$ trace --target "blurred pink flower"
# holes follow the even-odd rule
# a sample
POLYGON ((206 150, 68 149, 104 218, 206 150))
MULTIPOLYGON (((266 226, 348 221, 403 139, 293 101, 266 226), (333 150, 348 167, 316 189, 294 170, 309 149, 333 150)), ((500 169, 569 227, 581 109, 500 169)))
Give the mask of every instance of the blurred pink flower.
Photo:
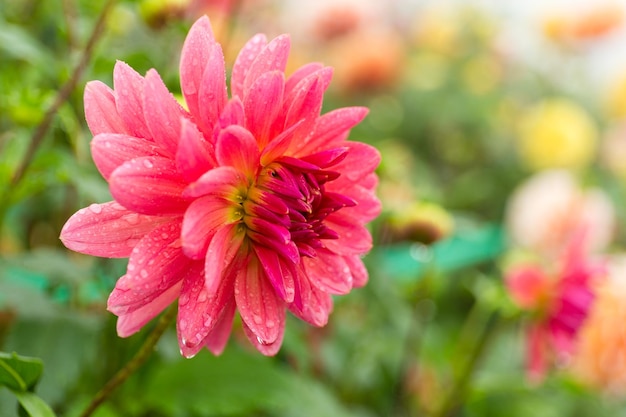
POLYGON ((209 20, 204 16, 193 25, 183 46, 180 64, 181 87, 188 111, 179 106, 154 69, 143 77, 121 61, 114 68, 114 90, 99 81, 90 81, 85 90, 85 117, 94 136, 91 147, 96 166, 108 181, 114 201, 81 209, 68 220, 61 233, 62 242, 70 249, 87 254, 106 257, 130 257, 126 274, 119 279, 108 301, 108 309, 119 317, 116 328, 122 338, 133 334, 178 298, 177 333, 182 354, 190 358, 205 346, 215 354, 222 353, 230 334, 234 315, 238 309, 247 338, 262 354, 273 355, 279 350, 283 338, 286 310, 317 327, 325 325, 332 308, 331 294, 345 294, 366 283, 368 275, 360 257, 372 247, 372 237, 364 225, 380 213, 380 203, 374 193, 378 178, 373 172, 380 160, 378 150, 366 144, 346 141, 350 129, 366 116, 366 108, 342 108, 319 116, 324 92, 330 82, 332 70, 319 64, 306 64, 286 79, 284 72, 291 40, 283 34, 268 43, 264 35, 255 35, 243 48, 234 64, 230 85, 232 98, 228 99, 223 52, 214 38, 209 20))
POLYGON ((536 381, 541 380, 546 371, 549 361, 560 363, 567 361, 573 352, 577 335, 587 316, 594 299, 593 287, 598 279, 604 276, 605 270, 603 262, 590 260, 584 249, 584 233, 579 233, 569 244, 562 257, 557 263, 557 270, 551 271, 541 265, 529 263, 514 266, 506 273, 506 286, 511 297, 518 306, 533 313, 531 321, 527 329, 527 368, 530 379, 536 381))

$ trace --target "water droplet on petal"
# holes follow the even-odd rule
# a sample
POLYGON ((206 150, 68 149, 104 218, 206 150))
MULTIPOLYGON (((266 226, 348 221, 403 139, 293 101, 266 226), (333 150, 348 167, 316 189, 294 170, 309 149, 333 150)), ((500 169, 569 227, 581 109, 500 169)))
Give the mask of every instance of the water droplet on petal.
POLYGON ((167 239, 169 238, 169 234, 164 232, 164 233, 161 234, 162 239, 167 239))
POLYGON ((206 290, 203 289, 200 293, 198 297, 198 302, 200 302, 201 303, 206 301, 207 299, 207 294, 206 290))
POLYGON ((125 221, 132 225, 135 225, 139 223, 139 215, 136 213, 130 213, 124 217, 125 221))
POLYGON ((186 293, 182 293, 179 299, 179 305, 181 306, 186 305, 189 301, 189 295, 186 293))
POLYGON ((260 315, 255 314, 253 317, 254 322, 258 325, 260 325, 262 323, 262 319, 260 315))
MULTIPOLYGON (((179 322, 180 331, 181 330, 185 330, 187 327, 187 322, 185 319, 181 319, 179 322)), ((183 342, 181 343, 186 344, 186 340, 183 336, 182 341, 183 342)))
POLYGON ((153 163, 148 159, 144 159, 143 161, 143 165, 147 168, 149 169, 153 167, 153 163))
POLYGON ((102 212, 102 208, 100 205, 93 203, 95 204, 92 204, 88 207, 91 212, 95 214, 98 214, 102 212))
POLYGON ((147 278, 149 274, 148 274, 147 270, 143 269, 140 272, 141 277, 143 278, 147 278))
POLYGON ((264 345, 268 344, 258 336, 256 338, 259 344, 264 345))
POLYGON ((269 328, 273 328, 275 326, 275 322, 272 320, 267 320, 266 322, 266 326, 269 328))

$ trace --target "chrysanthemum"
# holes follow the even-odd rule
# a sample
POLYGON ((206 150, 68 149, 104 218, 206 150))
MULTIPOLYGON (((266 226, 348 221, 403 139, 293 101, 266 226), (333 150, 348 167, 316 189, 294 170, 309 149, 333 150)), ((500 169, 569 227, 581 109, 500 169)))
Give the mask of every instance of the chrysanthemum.
POLYGON ((276 354, 283 340, 286 310, 317 327, 325 325, 332 307, 331 294, 343 294, 366 283, 368 276, 360 257, 372 247, 372 237, 364 225, 380 213, 380 203, 374 193, 379 153, 372 146, 346 140, 350 129, 366 116, 366 108, 342 108, 320 116, 323 94, 330 81, 332 70, 317 63, 305 65, 286 78, 284 71, 291 41, 284 35, 267 42, 264 35, 256 35, 244 46, 233 66, 228 98, 223 51, 215 40, 207 17, 194 23, 183 46, 180 63, 181 88, 188 110, 183 109, 168 91, 155 69, 142 77, 122 61, 115 64, 113 89, 98 81, 89 82, 85 91, 85 115, 94 138, 91 145, 94 162, 109 184, 114 201, 81 209, 68 220, 60 235, 65 246, 76 251, 102 257, 130 257, 126 274, 119 279, 108 301, 108 309, 118 316, 117 331, 121 337, 132 335, 167 306, 178 300, 177 329, 182 355, 192 356, 205 346, 217 355, 223 350, 230 334, 234 315, 238 310, 246 336, 265 355, 276 354))
POLYGON ((565 363, 572 355, 578 333, 588 314, 594 299, 593 285, 605 274, 604 262, 591 260, 585 251, 583 235, 579 234, 570 244, 560 260, 556 269, 547 268, 542 265, 529 263, 515 266, 507 272, 506 281, 508 291, 512 299, 519 307, 532 313, 532 317, 527 328, 527 368, 530 379, 539 380, 544 376, 549 363, 565 363))

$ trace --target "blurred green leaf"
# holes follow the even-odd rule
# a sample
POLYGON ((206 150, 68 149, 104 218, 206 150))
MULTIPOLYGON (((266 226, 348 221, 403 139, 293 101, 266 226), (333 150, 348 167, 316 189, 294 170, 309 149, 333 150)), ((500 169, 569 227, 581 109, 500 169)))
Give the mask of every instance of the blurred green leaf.
POLYGON ((30 417, 55 417, 55 415, 51 408, 39 397, 35 394, 31 392, 14 392, 20 404, 30 417))
POLYGON ((4 385, 12 390, 21 392, 31 390, 36 384, 40 378, 43 371, 43 364, 40 359, 28 357, 19 356, 15 353, 11 354, 0 352, 0 385, 4 385))

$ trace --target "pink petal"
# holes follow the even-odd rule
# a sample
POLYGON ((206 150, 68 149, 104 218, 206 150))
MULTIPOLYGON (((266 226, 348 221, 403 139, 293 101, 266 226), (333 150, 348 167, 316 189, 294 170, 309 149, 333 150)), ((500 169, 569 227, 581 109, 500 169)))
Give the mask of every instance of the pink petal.
POLYGON ((94 137, 91 144, 92 157, 98 169, 104 178, 108 179, 113 171, 125 162, 138 157, 149 156, 164 156, 161 152, 160 147, 151 141, 123 134, 109 133, 101 133, 94 137))
POLYGON ((349 267, 343 257, 324 249, 318 249, 316 258, 303 257, 302 261, 307 275, 310 281, 314 286, 323 291, 332 294, 348 294, 352 288, 352 275, 349 267))
POLYGON ((224 56, 220 45, 215 43, 211 49, 209 59, 203 74, 203 77, 198 94, 198 106, 200 113, 200 119, 199 124, 203 127, 203 131, 209 138, 222 112, 227 101, 227 97, 226 78, 224 56))
POLYGON ((235 298, 237 306, 243 321, 257 338, 261 344, 270 344, 278 340, 284 326, 285 314, 285 304, 276 296, 275 291, 269 282, 256 256, 249 256, 248 265, 239 272, 235 281, 235 298))
POLYGON ((259 245, 254 245, 254 249, 270 281, 276 292, 282 300, 288 303, 292 302, 294 298, 295 287, 294 280, 295 272, 291 266, 274 251, 259 245))
MULTIPOLYGON (((196 21, 190 29, 182 48, 180 62, 180 69, 181 88, 190 112, 199 125, 205 120, 202 115, 203 109, 200 103, 199 93, 202 87, 206 70, 208 66, 217 65, 210 62, 212 55, 212 51, 216 43, 208 17, 204 16, 196 21)), ((203 126, 204 129, 209 126, 203 126)))
POLYGON ((353 221, 364 224, 372 220, 378 216, 382 209, 382 205, 380 201, 377 197, 374 191, 365 188, 358 184, 353 184, 347 188, 341 187, 338 191, 335 187, 337 181, 329 182, 326 190, 329 192, 337 192, 357 202, 356 206, 343 208, 341 212, 344 215, 352 217, 353 221))
POLYGON ((368 280, 368 272, 360 256, 358 255, 353 255, 349 256, 345 256, 344 259, 346 263, 350 269, 352 275, 353 283, 353 288, 359 288, 365 286, 368 280))
POLYGON ((270 142, 263 150, 261 157, 261 165, 266 166, 276 159, 284 155, 292 144, 295 134, 298 133, 300 127, 303 121, 294 124, 274 138, 270 142))
POLYGON ((143 107, 144 83, 145 79, 123 61, 117 61, 114 69, 114 73, 113 77, 117 111, 132 136, 148 139, 151 139, 151 134, 145 122, 143 107))
POLYGON ((341 172, 341 176, 336 181, 336 187, 340 187, 349 183, 358 183, 372 173, 376 168, 380 162, 381 158, 380 154, 377 149, 370 145, 359 142, 345 142, 344 145, 349 148, 348 154, 345 159, 332 167, 333 171, 341 172))
POLYGON ((267 40, 264 34, 257 34, 246 43, 239 53, 236 59, 232 70, 231 79, 231 97, 238 97, 243 100, 245 90, 244 87, 244 82, 249 71, 252 63, 267 44, 267 40))
POLYGON ((206 253, 205 264, 205 286, 210 295, 216 292, 223 279, 225 272, 234 269, 239 269, 243 260, 240 254, 240 249, 244 241, 245 233, 239 231, 238 225, 230 224, 224 226, 215 233, 211 240, 206 253))
POLYGON ((258 77, 246 92, 243 103, 246 117, 246 126, 258 143, 261 149, 267 144, 270 139, 270 130, 282 106, 284 82, 284 73, 276 71, 272 71, 265 73, 258 77))
POLYGON ((243 173, 251 180, 259 167, 260 153, 255 139, 249 131, 240 126, 230 126, 222 131, 219 136, 216 145, 216 155, 218 163, 223 166, 231 166, 238 171, 243 173))
POLYGON ((234 273, 226 273, 223 280, 216 293, 210 295, 205 287, 204 266, 203 262, 195 262, 192 273, 187 274, 183 280, 179 302, 179 306, 177 326, 178 339, 182 354, 187 357, 192 356, 202 348, 204 340, 215 327, 224 313, 233 297, 234 273))
POLYGON ((224 108, 220 117, 217 129, 217 133, 223 129, 229 126, 234 125, 245 126, 245 113, 242 102, 237 95, 228 102, 224 108))
POLYGON ((290 96, 292 92, 301 80, 322 69, 324 65, 320 63, 314 62, 306 64, 299 68, 289 76, 286 82, 285 87, 285 95, 286 97, 290 96))
POLYGON ((296 287, 294 302, 288 305, 291 312, 299 318, 317 327, 322 327, 327 324, 329 315, 332 310, 333 305, 331 296, 327 293, 318 289, 310 283, 308 278, 303 271, 299 271, 298 276, 295 281, 296 287))
POLYGON ((286 107, 284 125, 285 129, 297 123, 301 123, 295 136, 304 138, 312 131, 321 111, 324 91, 327 88, 332 72, 330 68, 324 68, 317 73, 310 76, 301 81, 296 87, 289 98, 285 102, 286 107))
POLYGON ((300 143, 295 145, 294 156, 304 156, 310 154, 319 152, 329 148, 345 146, 344 142, 348 135, 351 128, 361 122, 368 113, 368 109, 363 107, 347 107, 334 110, 319 117, 310 136, 300 143))
POLYGON ((174 285, 178 284, 190 266, 191 260, 184 256, 180 248, 180 218, 157 227, 140 240, 131 253, 126 274, 117 281, 115 288, 109 298, 107 307, 109 311, 119 316, 130 313, 151 302, 174 285))
POLYGON ((277 354, 282 344, 284 336, 284 323, 282 323, 279 332, 277 339, 271 343, 266 343, 259 339, 255 334, 252 329, 251 330, 244 321, 243 326, 244 332, 246 336, 249 340, 259 352, 266 356, 273 356, 277 354))
POLYGON ((111 194, 122 206, 142 214, 163 215, 182 214, 189 204, 189 200, 183 197, 182 193, 186 186, 176 169, 174 161, 160 157, 142 157, 128 161, 114 171, 110 177, 109 182, 111 194))
POLYGON ((268 43, 261 51, 250 65, 244 81, 244 94, 246 94, 254 83, 263 75, 268 72, 278 71, 284 74, 289 53, 290 47, 290 40, 288 35, 280 35, 268 43))
POLYGON ((246 186, 246 181, 239 171, 229 165, 212 169, 207 172, 203 175, 195 182, 189 185, 182 194, 186 197, 200 197, 206 195, 215 195, 235 202, 238 194, 238 188, 243 185, 246 186))
POLYGON ((326 225, 339 235, 338 239, 328 239, 324 241, 325 246, 330 250, 335 253, 343 255, 361 255, 366 253, 372 248, 372 239, 371 235, 365 226, 355 222, 354 218, 344 212, 347 208, 337 212, 333 213, 326 218, 326 225))
POLYGON ((146 324, 176 300, 180 290, 180 284, 177 284, 161 294, 151 302, 144 305, 140 308, 129 313, 119 316, 117 323, 117 332, 120 337, 129 337, 137 332, 146 324))
POLYGON ((203 174, 212 168, 216 165, 213 146, 207 141, 192 122, 187 119, 182 119, 182 124, 179 144, 176 156, 176 165, 178 170, 185 179, 190 182, 195 181, 203 174))
POLYGON ((84 95, 84 105, 85 115, 89 128, 93 135, 97 135, 101 133, 114 133, 127 134, 128 130, 117 110, 113 90, 103 83, 99 81, 91 81, 86 84, 84 95))
POLYGON ((182 247, 185 254, 192 259, 202 259, 206 256, 206 252, 210 241, 219 228, 233 221, 231 213, 234 209, 233 204, 221 198, 209 195, 193 201, 186 210, 183 218, 181 238, 182 236, 182 247))
POLYGON ((236 309, 236 305, 234 299, 228 302, 224 308, 222 314, 215 325, 212 331, 208 335, 203 342, 206 347, 215 355, 220 355, 225 348, 231 333, 234 316, 236 309))
POLYGON ((145 79, 145 85, 144 100, 143 104, 145 119, 154 141, 162 147, 171 156, 176 155, 178 147, 179 137, 181 133, 181 119, 186 116, 185 112, 168 90, 158 73, 154 70, 149 70, 145 79))
POLYGON ((161 224, 170 220, 171 218, 147 216, 130 211, 115 202, 100 204, 94 204, 80 210, 68 219, 62 229, 60 238, 65 246, 72 250, 95 256, 118 258, 122 258, 130 256, 132 250, 142 237, 161 224))

